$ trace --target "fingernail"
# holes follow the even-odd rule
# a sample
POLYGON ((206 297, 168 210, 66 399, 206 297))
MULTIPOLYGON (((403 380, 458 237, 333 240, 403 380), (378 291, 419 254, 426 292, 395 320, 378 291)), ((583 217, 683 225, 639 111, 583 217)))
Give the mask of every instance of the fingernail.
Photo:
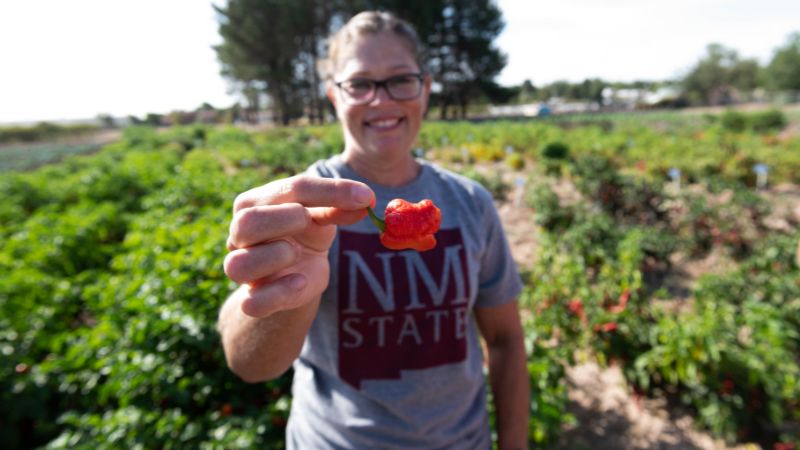
POLYGON ((298 291, 303 289, 307 284, 307 278, 304 276, 299 274, 292 277, 289 281, 289 285, 293 290, 298 291))
POLYGON ((372 198, 372 194, 371 190, 367 187, 363 185, 353 185, 351 193, 352 197, 356 202, 365 204, 369 202, 372 198))

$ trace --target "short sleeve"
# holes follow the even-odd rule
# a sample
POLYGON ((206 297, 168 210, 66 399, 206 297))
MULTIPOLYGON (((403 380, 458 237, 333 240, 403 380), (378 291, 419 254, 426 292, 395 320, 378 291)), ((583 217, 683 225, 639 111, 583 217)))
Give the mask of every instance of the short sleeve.
POLYGON ((480 259, 480 265, 478 284, 478 293, 475 306, 480 307, 498 306, 518 298, 523 287, 516 264, 511 253, 510 248, 497 211, 488 192, 482 191, 486 194, 481 197, 483 204, 482 228, 485 233, 485 249, 480 259))

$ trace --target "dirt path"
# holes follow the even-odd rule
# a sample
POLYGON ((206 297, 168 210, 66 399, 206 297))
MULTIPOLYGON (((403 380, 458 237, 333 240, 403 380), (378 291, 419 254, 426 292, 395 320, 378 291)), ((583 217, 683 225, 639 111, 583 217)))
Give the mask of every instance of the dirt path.
POLYGON ((683 412, 668 408, 664 399, 639 397, 630 392, 620 368, 614 366, 604 369, 593 363, 586 363, 567 369, 570 402, 568 409, 577 418, 577 425, 565 431, 555 448, 559 450, 589 449, 594 450, 629 450, 649 449, 672 450, 696 449, 705 450, 754 450, 753 445, 728 446, 722 441, 695 429, 692 417, 683 412))
POLYGON ((498 205, 499 212, 509 243, 514 258, 521 270, 527 268, 534 260, 536 253, 538 238, 538 234, 534 225, 534 221, 533 211, 529 208, 516 205, 512 202, 506 202, 498 205))

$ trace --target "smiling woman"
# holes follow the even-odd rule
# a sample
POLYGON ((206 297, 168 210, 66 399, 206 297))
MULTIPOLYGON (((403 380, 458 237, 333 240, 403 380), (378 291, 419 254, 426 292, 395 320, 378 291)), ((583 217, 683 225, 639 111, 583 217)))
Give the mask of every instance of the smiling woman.
POLYGON ((492 447, 487 408, 480 335, 486 342, 492 392, 496 410, 498 446, 506 448, 526 448, 529 396, 523 335, 516 300, 522 286, 490 194, 478 184, 411 155, 429 98, 431 83, 416 34, 410 26, 389 13, 365 12, 354 17, 330 40, 329 57, 319 65, 327 82, 327 96, 335 107, 345 140, 342 153, 312 165, 303 175, 270 183, 237 196, 225 265, 227 276, 242 284, 223 305, 218 323, 229 366, 245 380, 253 382, 278 376, 294 364, 292 409, 287 429, 288 449, 452 448, 485 450, 492 447), (426 220, 400 221, 399 233, 386 249, 390 221, 395 225, 399 199, 387 207, 387 231, 382 238, 366 217, 367 206, 385 205, 395 198, 419 203, 420 213, 429 212, 426 220))

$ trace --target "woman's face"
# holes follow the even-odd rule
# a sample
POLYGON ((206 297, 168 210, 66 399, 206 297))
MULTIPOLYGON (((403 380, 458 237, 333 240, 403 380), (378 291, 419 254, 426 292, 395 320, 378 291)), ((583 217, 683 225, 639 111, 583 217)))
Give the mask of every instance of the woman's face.
MULTIPOLYGON (((430 91, 430 78, 425 76, 421 94, 415 99, 400 101, 391 98, 384 87, 378 87, 372 100, 368 104, 354 105, 348 101, 347 94, 332 84, 328 87, 328 95, 336 108, 338 117, 343 126, 347 150, 363 155, 390 157, 394 155, 407 155, 418 134, 430 91)), ((334 77, 335 82, 357 79, 383 80, 397 75, 421 73, 415 58, 401 38, 389 32, 382 32, 374 35, 366 35, 356 38, 341 54, 334 77)))

